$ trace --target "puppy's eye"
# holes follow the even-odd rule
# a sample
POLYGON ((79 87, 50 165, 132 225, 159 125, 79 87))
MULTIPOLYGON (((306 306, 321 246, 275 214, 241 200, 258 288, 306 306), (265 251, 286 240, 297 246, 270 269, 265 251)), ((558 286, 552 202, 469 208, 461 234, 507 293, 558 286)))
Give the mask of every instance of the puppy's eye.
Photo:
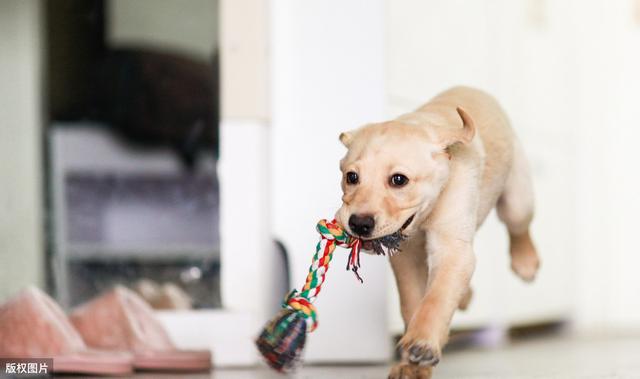
POLYGON ((409 180, 405 175, 401 174, 393 174, 390 178, 390 184, 394 187, 401 187, 407 184, 409 180))
POLYGON ((358 183, 359 182, 359 178, 358 174, 352 171, 346 173, 346 183, 352 185, 354 185, 358 183))

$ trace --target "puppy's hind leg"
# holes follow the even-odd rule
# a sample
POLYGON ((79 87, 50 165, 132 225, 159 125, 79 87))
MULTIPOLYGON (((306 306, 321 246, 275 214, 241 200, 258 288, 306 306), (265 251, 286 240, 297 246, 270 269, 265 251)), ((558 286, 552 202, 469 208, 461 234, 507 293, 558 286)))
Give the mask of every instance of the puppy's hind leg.
POLYGON ((470 287, 468 287, 460 302, 458 306, 458 309, 463 311, 467 310, 473 296, 473 289, 470 287))
POLYGON ((504 222, 509 232, 510 244, 511 268, 519 277, 528 282, 534 279, 540 264, 539 258, 529 232, 529 228, 533 217, 534 202, 533 187, 528 165, 522 147, 516 139, 514 149, 513 164, 506 182, 505 187, 497 203, 497 212, 499 219, 504 222))

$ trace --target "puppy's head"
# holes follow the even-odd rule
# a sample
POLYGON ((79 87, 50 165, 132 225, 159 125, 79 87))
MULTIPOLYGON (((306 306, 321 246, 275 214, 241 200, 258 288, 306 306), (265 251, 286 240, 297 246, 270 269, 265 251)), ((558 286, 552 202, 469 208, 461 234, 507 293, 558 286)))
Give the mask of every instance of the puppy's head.
POLYGON ((343 203, 336 215, 337 220, 353 235, 368 240, 375 240, 398 233, 410 235, 426 217, 432 208, 449 176, 449 149, 452 145, 469 143, 475 135, 475 128, 472 119, 459 107, 454 123, 450 119, 418 114, 383 123, 371 124, 354 131, 342 133, 339 140, 349 149, 346 156, 341 160, 343 203))

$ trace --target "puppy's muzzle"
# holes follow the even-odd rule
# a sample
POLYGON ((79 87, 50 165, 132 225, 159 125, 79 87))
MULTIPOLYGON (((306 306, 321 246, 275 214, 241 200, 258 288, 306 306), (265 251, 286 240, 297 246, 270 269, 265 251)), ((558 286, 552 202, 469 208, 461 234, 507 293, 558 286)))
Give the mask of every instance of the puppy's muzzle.
POLYGON ((351 231, 361 237, 366 237, 370 236, 374 229, 375 225, 375 221, 372 215, 358 215, 354 214, 350 216, 348 223, 351 231))

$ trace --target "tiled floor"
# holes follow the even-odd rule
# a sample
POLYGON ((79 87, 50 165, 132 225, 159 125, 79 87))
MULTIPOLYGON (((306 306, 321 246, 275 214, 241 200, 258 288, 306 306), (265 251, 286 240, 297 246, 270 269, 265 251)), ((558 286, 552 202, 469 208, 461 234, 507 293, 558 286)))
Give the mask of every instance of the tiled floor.
MULTIPOLYGON (((433 374, 433 379, 560 379, 583 378, 640 378, 640 333, 633 336, 577 338, 557 337, 524 341, 498 348, 458 351, 447 353, 433 374)), ((386 364, 378 366, 306 366, 289 377, 298 379, 353 379, 386 378, 389 368, 386 364)), ((285 377, 265 369, 214 370, 211 374, 193 375, 189 376, 177 375, 137 374, 136 379, 149 379, 153 378, 170 379, 184 378, 199 379, 243 379, 247 378, 268 379, 285 377)))

